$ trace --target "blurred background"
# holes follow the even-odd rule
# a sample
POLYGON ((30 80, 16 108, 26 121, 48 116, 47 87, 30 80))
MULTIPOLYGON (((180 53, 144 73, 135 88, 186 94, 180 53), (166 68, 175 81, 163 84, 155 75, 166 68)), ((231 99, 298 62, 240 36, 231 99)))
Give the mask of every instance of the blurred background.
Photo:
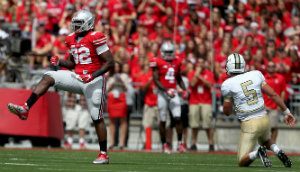
MULTIPOLYGON (((68 50, 64 43, 64 39, 70 32, 70 25, 72 16, 77 10, 88 9, 93 13, 96 19, 95 24, 95 30, 102 32, 107 36, 109 48, 112 52, 117 63, 115 70, 119 75, 107 76, 115 79, 110 82, 112 89, 119 84, 127 88, 119 91, 125 95, 123 100, 127 107, 126 115, 121 117, 115 117, 106 112, 105 122, 109 128, 109 144, 111 149, 125 148, 130 149, 146 149, 145 142, 150 139, 150 149, 161 149, 156 122, 151 126, 152 140, 145 132, 145 127, 142 123, 146 91, 142 88, 145 84, 144 78, 149 75, 149 59, 159 56, 159 49, 162 42, 167 39, 172 40, 175 45, 176 55, 182 59, 182 75, 187 78, 201 60, 202 70, 207 70, 213 73, 213 86, 209 88, 209 98, 208 102, 212 107, 212 127, 214 134, 215 150, 235 150, 237 141, 239 137, 239 122, 234 115, 228 117, 222 114, 222 99, 220 91, 220 85, 226 78, 225 65, 227 56, 236 51, 244 56, 246 63, 246 71, 259 70, 265 75, 269 74, 268 65, 270 61, 274 62, 274 73, 283 76, 284 80, 281 84, 285 101, 297 119, 296 126, 292 129, 285 126, 283 116, 279 115, 278 134, 277 143, 284 149, 291 152, 300 152, 299 146, 300 92, 300 0, 294 0, 1 0, 0 5, 0 108, 0 145, 7 147, 26 147, 39 146, 84 148, 97 149, 97 138, 94 132, 91 120, 82 127, 77 126, 66 128, 66 118, 69 108, 73 109, 74 114, 85 108, 79 96, 73 95, 53 89, 38 103, 34 106, 31 118, 26 123, 9 114, 6 105, 9 101, 15 100, 23 102, 29 93, 35 87, 45 71, 59 69, 51 67, 49 61, 51 56, 55 55, 64 60, 68 55, 68 50), (71 137, 73 145, 64 145, 71 137), (85 141, 83 146, 78 143, 83 136, 85 141), (69 101, 74 101, 70 106, 69 101)), ((197 141, 198 150, 207 150, 208 140, 201 127, 197 141)), ((191 130, 187 127, 186 143, 188 148, 191 144, 191 130)))

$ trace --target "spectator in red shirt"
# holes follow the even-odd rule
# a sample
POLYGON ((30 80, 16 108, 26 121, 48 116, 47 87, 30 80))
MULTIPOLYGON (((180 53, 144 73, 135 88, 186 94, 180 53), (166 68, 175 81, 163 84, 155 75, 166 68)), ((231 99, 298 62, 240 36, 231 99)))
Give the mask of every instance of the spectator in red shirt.
POLYGON ((33 69, 42 67, 43 68, 48 68, 48 57, 50 54, 52 47, 52 36, 48 33, 46 32, 44 23, 40 23, 39 25, 38 23, 36 34, 36 42, 35 46, 32 50, 31 56, 28 56, 29 64, 30 68, 33 69))
POLYGON ((257 31, 260 31, 258 30, 259 26, 258 23, 254 22, 253 21, 250 25, 251 29, 251 33, 253 37, 255 46, 260 47, 262 47, 263 46, 265 37, 257 31))
POLYGON ((63 13, 61 19, 60 17, 59 26, 61 28, 66 28, 70 31, 71 30, 70 27, 72 17, 75 11, 75 7, 71 4, 67 4, 65 7, 65 9, 63 13))
POLYGON ((189 115, 189 125, 192 129, 192 145, 190 150, 197 150, 197 147, 196 147, 198 131, 200 126, 200 121, 202 121, 202 126, 205 130, 209 141, 209 151, 214 151, 213 133, 212 126, 212 101, 211 88, 215 82, 213 73, 205 68, 205 63, 204 59, 199 58, 195 67, 194 71, 188 74, 188 76, 190 83, 190 89, 191 93, 190 95, 189 102, 190 106, 189 107, 190 114, 189 115))
POLYGON ((246 63, 245 66, 245 72, 246 72, 250 71, 250 67, 253 63, 252 58, 252 53, 250 51, 246 50, 243 52, 243 56, 246 63))
POLYGON ((49 15, 50 19, 50 21, 53 25, 53 30, 56 34, 59 30, 59 25, 58 27, 59 22, 64 10, 64 5, 65 5, 63 1, 57 0, 49 0, 48 3, 47 11, 49 15))
POLYGON ((45 27, 47 31, 53 31, 53 26, 50 19, 49 15, 47 11, 47 4, 46 2, 42 2, 38 5, 36 15, 38 24, 39 23, 45 23, 45 27))
POLYGON ((56 40, 54 41, 53 46, 52 55, 60 57, 59 58, 59 59, 63 60, 66 55, 64 54, 68 53, 68 48, 65 44, 65 39, 68 34, 69 33, 67 29, 63 28, 59 30, 59 34, 56 40))
POLYGON ((266 46, 266 50, 265 59, 269 61, 273 60, 273 59, 276 55, 276 44, 274 40, 274 39, 266 37, 268 38, 267 41, 266 46))
POLYGON ((159 44, 160 45, 162 43, 164 36, 163 26, 161 22, 157 22, 155 25, 155 32, 150 33, 149 38, 149 39, 151 42, 155 42, 159 44))
POLYGON ((177 16, 181 17, 185 17, 183 16, 187 15, 188 11, 188 5, 187 0, 166 0, 165 5, 166 7, 170 7, 169 6, 174 10, 174 15, 176 12, 175 10, 177 9, 177 16))
POLYGON ((145 12, 147 7, 150 6, 153 8, 153 15, 156 15, 154 16, 159 17, 161 13, 161 12, 165 13, 166 9, 163 5, 161 1, 162 0, 142 0, 142 1, 138 6, 137 11, 140 15, 141 14, 145 12))
POLYGON ((263 49, 257 49, 256 53, 253 58, 253 62, 251 66, 250 65, 250 70, 258 70, 262 72, 264 74, 266 73, 266 69, 267 63, 268 61, 264 58, 263 49))
POLYGON ((162 25, 166 26, 165 25, 167 24, 167 20, 170 19, 174 20, 173 21, 173 23, 177 23, 177 25, 180 25, 180 21, 178 17, 178 15, 177 17, 174 13, 175 8, 174 10, 172 7, 166 7, 166 11, 164 16, 161 17, 161 21, 162 25))
POLYGON ((204 6, 203 1, 204 0, 197 0, 195 7, 196 11, 198 16, 201 21, 205 21, 209 19, 210 17, 210 9, 208 7, 204 6))
POLYGON ((120 149, 123 149, 125 145, 125 142, 127 130, 127 112, 126 95, 125 95, 127 91, 127 82, 129 82, 129 79, 127 74, 123 74, 121 70, 122 68, 121 64, 116 62, 114 68, 114 74, 111 74, 107 82, 108 97, 107 100, 107 107, 109 115, 110 121, 109 125, 110 131, 110 144, 109 148, 111 149, 115 146, 115 141, 116 121, 118 118, 120 119, 121 133, 120 149))
POLYGON ((225 70, 226 60, 229 55, 231 52, 231 46, 229 42, 223 42, 222 47, 222 49, 220 53, 216 54, 214 61, 215 61, 215 72, 217 76, 218 79, 221 75, 221 74, 225 72, 225 70))
POLYGON ((297 84, 299 84, 300 80, 300 59, 298 54, 297 51, 296 47, 294 46, 295 47, 291 47, 288 51, 288 56, 291 57, 292 62, 291 71, 290 69, 292 79, 292 83, 297 84))
POLYGON ((253 36, 251 33, 248 33, 246 36, 245 41, 241 44, 243 44, 243 46, 240 51, 242 53, 246 50, 250 51, 252 54, 255 54, 257 49, 257 44, 255 44, 253 36))
MULTIPOLYGON (((285 93, 285 85, 286 83, 284 77, 276 72, 276 66, 274 62, 270 61, 269 61, 267 65, 267 73, 264 75, 266 83, 272 88, 273 88, 276 93, 281 96, 284 101, 285 93)), ((278 125, 280 113, 280 111, 278 107, 274 101, 265 94, 263 94, 263 96, 268 114, 270 119, 271 129, 271 138, 275 143, 278 133, 278 125)))
POLYGON ((277 48, 281 46, 285 46, 286 36, 285 38, 282 26, 282 22, 283 21, 279 20, 275 23, 274 28, 276 36, 276 41, 275 39, 276 46, 277 48))
POLYGON ((34 5, 30 2, 32 1, 25 1, 27 2, 23 2, 22 5, 18 6, 16 14, 16 21, 18 24, 19 28, 23 31, 30 33, 32 28, 31 29, 32 25, 33 17, 35 9, 34 5))
POLYGON ((148 5, 145 10, 145 13, 141 15, 138 19, 139 24, 141 24, 146 28, 148 33, 150 33, 154 32, 155 24, 155 23, 159 21, 158 17, 153 12, 153 7, 150 5, 148 5))
POLYGON ((245 38, 245 34, 246 35, 244 30, 242 28, 238 28, 240 29, 237 29, 235 34, 233 34, 234 37, 232 39, 232 49, 236 50, 238 53, 239 51, 242 47, 243 46, 242 43, 245 38))
POLYGON ((235 14, 236 20, 238 25, 243 25, 245 18, 247 15, 245 8, 245 4, 243 2, 239 1, 238 4, 237 9, 237 13, 235 14))
POLYGON ((285 2, 282 0, 281 0, 278 2, 278 6, 279 10, 282 14, 282 18, 284 29, 285 29, 292 26, 292 22, 291 21, 292 17, 290 11, 289 12, 286 8, 285 2))
POLYGON ((139 77, 141 79, 139 79, 142 85, 142 89, 145 93, 144 103, 143 114, 143 126, 145 130, 145 134, 146 138, 145 149, 150 151, 151 147, 151 142, 152 128, 154 125, 159 123, 159 114, 157 106, 157 89, 153 81, 152 76, 152 72, 149 68, 149 64, 145 64, 143 71, 145 73, 139 77))
POLYGON ((13 22, 12 21, 12 15, 9 10, 9 5, 8 1, 4 0, 3 0, 0 5, 1 5, 0 8, 0 16, 3 16, 4 17, 6 22, 9 23, 13 22))
POLYGON ((284 47, 280 47, 278 48, 277 49, 277 56, 272 59, 273 63, 274 61, 276 65, 276 71, 284 76, 286 81, 289 82, 291 81, 291 74, 290 72, 292 64, 292 61, 290 57, 286 56, 286 54, 284 50, 284 47))
POLYGON ((129 0, 121 0, 121 9, 117 10, 119 11, 114 11, 112 14, 112 19, 117 21, 115 22, 119 23, 118 22, 126 25, 125 30, 128 36, 131 30, 132 24, 133 26, 133 21, 136 19, 137 15, 135 10, 133 6, 129 0))
POLYGON ((252 13, 255 13, 255 15, 259 15, 260 11, 261 10, 259 5, 257 1, 255 0, 248 0, 247 3, 246 5, 245 3, 246 13, 246 14, 250 16, 254 14, 252 13))
MULTIPOLYGON (((132 34, 131 35, 132 42, 134 46, 138 47, 141 39, 142 37, 147 35, 148 34, 146 29, 142 24, 138 23, 137 25, 136 32, 135 32, 132 34)), ((157 32, 153 32, 151 33, 150 33, 149 37, 155 33, 157 32)))
POLYGON ((232 12, 231 12, 227 14, 227 21, 226 22, 227 26, 232 26, 230 27, 235 28, 237 26, 237 22, 235 16, 236 15, 232 12))

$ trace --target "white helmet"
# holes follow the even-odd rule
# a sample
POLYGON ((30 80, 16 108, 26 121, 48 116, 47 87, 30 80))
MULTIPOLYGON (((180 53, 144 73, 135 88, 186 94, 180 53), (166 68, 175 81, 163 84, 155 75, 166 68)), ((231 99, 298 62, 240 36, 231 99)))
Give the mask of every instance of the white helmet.
POLYGON ((237 53, 232 53, 234 54, 229 55, 227 59, 226 66, 226 73, 229 75, 233 73, 244 73, 245 69, 245 61, 242 55, 241 55, 237 53))
POLYGON ((161 55, 162 58, 167 61, 172 61, 175 57, 175 50, 174 45, 170 42, 166 42, 162 44, 160 49, 161 55))
POLYGON ((95 19, 93 15, 90 11, 86 10, 79 10, 72 19, 71 27, 72 31, 76 33, 80 33, 86 31, 92 30, 94 27, 94 25, 95 19))

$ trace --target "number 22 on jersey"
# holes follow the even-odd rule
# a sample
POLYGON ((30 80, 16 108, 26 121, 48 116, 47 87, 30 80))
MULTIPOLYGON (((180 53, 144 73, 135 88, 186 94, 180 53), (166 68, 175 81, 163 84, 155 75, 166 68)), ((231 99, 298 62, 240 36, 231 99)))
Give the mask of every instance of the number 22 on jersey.
POLYGON ((168 67, 168 70, 165 76, 165 80, 169 81, 169 83, 174 83, 175 81, 175 72, 174 68, 170 67, 169 69, 168 67))
POLYGON ((88 64, 92 63, 91 57, 88 56, 90 56, 90 52, 89 48, 85 47, 80 47, 78 48, 72 48, 71 50, 71 54, 73 55, 75 63, 78 64, 88 64))

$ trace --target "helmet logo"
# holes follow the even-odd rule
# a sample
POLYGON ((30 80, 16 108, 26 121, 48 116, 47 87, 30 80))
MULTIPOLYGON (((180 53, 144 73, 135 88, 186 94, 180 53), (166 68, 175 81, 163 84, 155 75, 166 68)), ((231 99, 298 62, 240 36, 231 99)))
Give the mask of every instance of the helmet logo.
POLYGON ((240 55, 236 53, 233 53, 233 54, 235 58, 235 69, 241 69, 241 64, 240 55))

